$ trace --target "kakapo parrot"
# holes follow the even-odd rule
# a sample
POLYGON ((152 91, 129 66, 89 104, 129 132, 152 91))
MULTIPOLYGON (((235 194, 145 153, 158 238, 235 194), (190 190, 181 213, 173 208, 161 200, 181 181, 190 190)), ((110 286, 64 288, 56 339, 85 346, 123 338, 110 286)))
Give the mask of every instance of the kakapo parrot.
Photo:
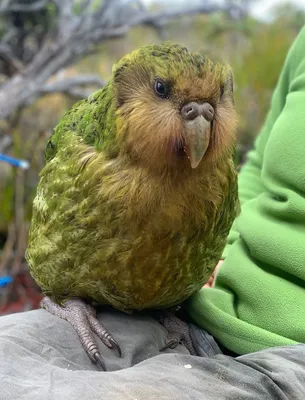
POLYGON ((96 317, 94 305, 107 305, 123 312, 132 312, 148 309, 167 310, 181 304, 205 284, 220 258, 230 229, 239 209, 237 190, 237 174, 234 162, 234 154, 237 120, 233 97, 233 78, 231 68, 226 64, 192 52, 179 45, 166 42, 159 45, 145 46, 125 56, 113 67, 112 76, 105 86, 85 99, 78 102, 60 120, 46 147, 45 160, 33 205, 33 213, 26 256, 32 275, 46 296, 40 305, 53 314, 65 319, 72 324, 92 362, 104 364, 94 337, 94 333, 110 348, 115 348, 120 352, 119 345, 96 317))

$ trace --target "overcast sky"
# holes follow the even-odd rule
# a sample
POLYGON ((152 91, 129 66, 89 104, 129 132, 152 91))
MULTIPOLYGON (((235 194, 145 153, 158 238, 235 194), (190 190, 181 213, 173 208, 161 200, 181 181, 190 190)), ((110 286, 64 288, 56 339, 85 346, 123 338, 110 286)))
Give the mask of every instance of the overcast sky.
MULTIPOLYGON (((271 8, 282 3, 286 3, 286 1, 280 0, 258 0, 256 5, 253 8, 253 12, 257 17, 264 18, 266 17, 266 15, 271 8)), ((290 3, 293 3, 305 9, 305 0, 290 0, 290 3)))
MULTIPOLYGON (((288 2, 285 0, 258 0, 254 3, 256 3, 252 8, 252 12, 256 17, 264 19, 268 19, 270 15, 270 9, 276 5, 279 4, 288 2)), ((156 1, 160 3, 173 3, 177 5, 179 4, 179 5, 184 3, 189 4, 193 1, 195 4, 196 0, 143 0, 147 3, 150 3, 156 1)), ((289 2, 296 4, 304 8, 305 10, 305 0, 289 0, 289 2)), ((222 3, 222 0, 214 0, 220 3, 222 3)))

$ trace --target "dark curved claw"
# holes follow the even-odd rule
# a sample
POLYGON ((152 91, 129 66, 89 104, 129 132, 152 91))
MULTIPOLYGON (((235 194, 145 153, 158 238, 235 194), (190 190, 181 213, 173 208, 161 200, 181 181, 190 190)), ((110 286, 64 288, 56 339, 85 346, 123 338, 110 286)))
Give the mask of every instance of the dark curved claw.
POLYGON ((176 348, 180 342, 178 339, 172 339, 161 348, 159 350, 160 352, 165 350, 169 348, 172 349, 176 348))
POLYGON ((187 348, 191 355, 196 355, 197 353, 194 347, 190 333, 189 327, 187 323, 179 318, 172 312, 168 311, 164 311, 163 314, 159 318, 159 320, 164 327, 165 327, 168 332, 165 345, 159 351, 163 351, 168 348, 173 349, 177 347, 180 344, 187 348))
POLYGON ((103 371, 106 371, 106 367, 104 361, 103 361, 101 356, 99 352, 98 352, 94 354, 94 358, 95 358, 97 364, 101 367, 103 371))
POLYGON ((82 299, 75 298, 68 300, 63 307, 56 303, 48 297, 46 297, 41 301, 41 306, 54 315, 66 320, 71 324, 77 333, 82 344, 87 354, 93 363, 101 367, 105 372, 106 368, 93 334, 94 333, 98 336, 107 347, 111 349, 115 349, 121 358, 121 350, 117 342, 112 338, 111 334, 107 331, 103 325, 96 317, 96 312, 94 308, 81 300, 82 299))
POLYGON ((121 349, 117 342, 111 337, 107 339, 109 340, 109 341, 112 346, 117 352, 120 358, 122 354, 121 349))

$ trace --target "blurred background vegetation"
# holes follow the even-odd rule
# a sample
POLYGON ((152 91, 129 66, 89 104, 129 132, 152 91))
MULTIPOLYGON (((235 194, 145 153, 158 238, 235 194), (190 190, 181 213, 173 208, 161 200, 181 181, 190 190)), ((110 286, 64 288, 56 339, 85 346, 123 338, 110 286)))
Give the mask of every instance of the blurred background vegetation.
POLYGON ((180 3, 178 8, 174 2, 144 2, 133 1, 41 0, 0 0, 0 153, 29 161, 30 167, 27 171, 13 167, 7 163, 0 162, 0 278, 9 277, 0 288, 0 314, 36 308, 41 295, 28 275, 24 254, 33 198, 41 169, 44 163, 43 153, 47 140, 60 117, 77 99, 85 96, 102 85, 110 77, 112 65, 123 55, 140 46, 170 40, 184 45, 189 48, 229 62, 233 67, 235 78, 235 99, 239 117, 238 140, 238 163, 242 162, 261 126, 268 110, 270 99, 289 47, 304 24, 305 12, 294 4, 281 2, 273 9, 267 22, 254 18, 249 12, 253 3, 260 0, 227 0, 213 4, 212 0, 195 2, 193 8, 191 0, 180 3))

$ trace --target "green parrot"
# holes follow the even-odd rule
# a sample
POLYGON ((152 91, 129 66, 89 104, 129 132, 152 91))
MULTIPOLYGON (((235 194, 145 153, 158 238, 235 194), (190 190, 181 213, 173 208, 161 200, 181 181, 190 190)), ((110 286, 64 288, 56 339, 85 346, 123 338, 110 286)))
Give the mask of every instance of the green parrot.
POLYGON ((145 46, 123 57, 113 68, 112 76, 106 86, 73 106, 59 122, 47 144, 45 156, 46 164, 41 172, 36 196, 33 203, 33 213, 26 256, 32 275, 46 296, 40 305, 53 314, 65 319, 72 324, 91 360, 105 367, 94 337, 94 332, 107 347, 121 351, 119 345, 96 317, 95 305, 107 305, 123 312, 132 312, 145 309, 168 310, 182 303, 206 283, 221 256, 231 225, 239 210, 237 190, 237 173, 233 161, 236 136, 237 117, 234 105, 232 71, 228 65, 191 52, 179 45, 166 42, 160 45, 145 46))

